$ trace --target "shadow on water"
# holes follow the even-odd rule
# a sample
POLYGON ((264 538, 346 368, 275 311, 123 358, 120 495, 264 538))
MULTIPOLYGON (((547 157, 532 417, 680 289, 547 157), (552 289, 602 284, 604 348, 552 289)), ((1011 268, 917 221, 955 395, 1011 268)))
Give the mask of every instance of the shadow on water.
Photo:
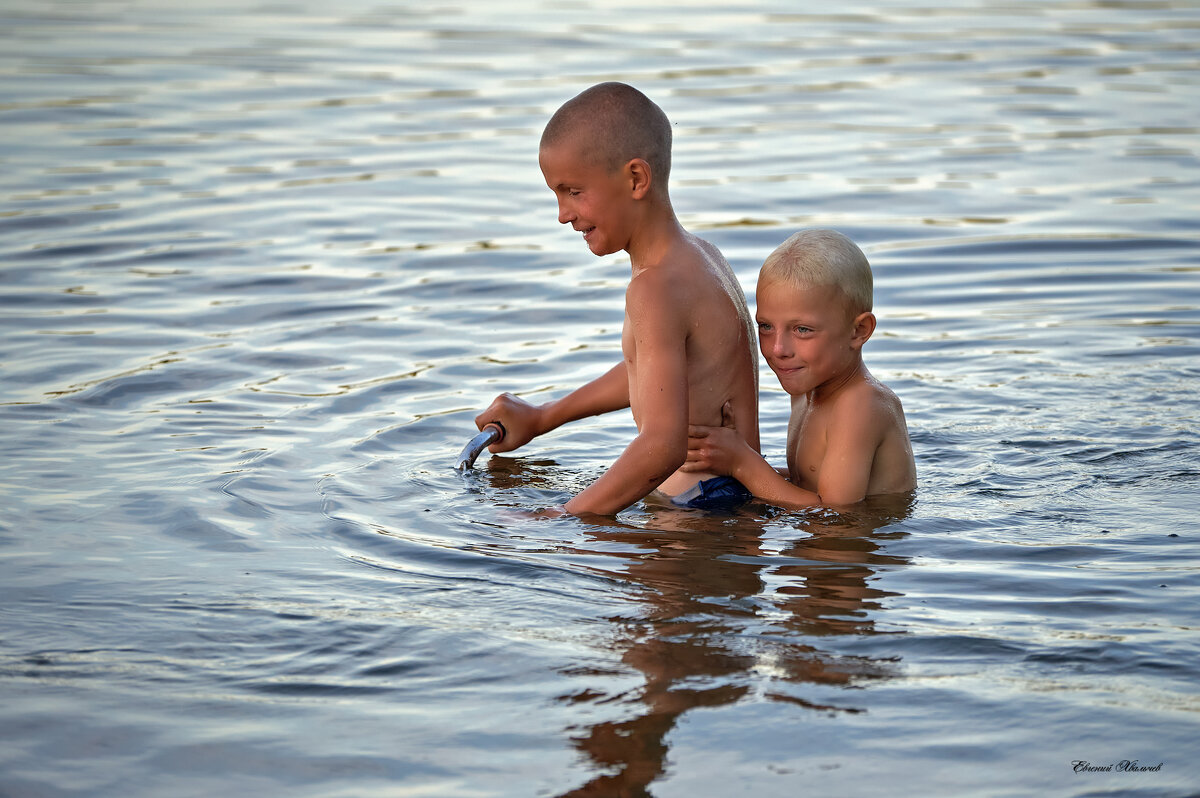
MULTIPOLYGON (((638 688, 613 692, 600 685, 610 673, 582 663, 565 674, 588 684, 557 698, 566 705, 620 706, 627 718, 573 726, 564 730, 595 775, 584 784, 560 796, 650 796, 650 785, 667 774, 670 752, 669 735, 687 712, 750 700, 780 702, 830 715, 865 713, 844 688, 831 700, 811 700, 808 687, 853 688, 894 675, 897 658, 839 653, 832 641, 840 637, 900 633, 877 629, 874 616, 894 594, 871 585, 880 570, 907 564, 907 559, 887 553, 887 543, 904 536, 894 525, 910 516, 915 497, 905 496, 872 501, 847 514, 824 510, 788 512, 756 504, 730 515, 703 513, 645 503, 613 520, 591 518, 582 524, 585 538, 568 551, 591 559, 595 573, 629 586, 630 610, 604 619, 611 625, 611 644, 625 668, 643 681, 638 688)), ((496 457, 495 469, 483 473, 489 488, 507 490, 546 489, 544 468, 523 469, 496 457)))

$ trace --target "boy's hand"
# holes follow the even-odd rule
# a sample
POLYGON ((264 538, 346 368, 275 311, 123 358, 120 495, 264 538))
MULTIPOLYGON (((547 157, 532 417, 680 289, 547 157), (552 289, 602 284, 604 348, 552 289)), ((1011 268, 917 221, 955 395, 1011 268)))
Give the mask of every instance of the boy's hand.
POLYGON ((475 422, 480 431, 489 422, 499 422, 505 430, 504 439, 487 447, 490 453, 497 453, 511 451, 527 443, 542 432, 542 407, 531 404, 509 393, 504 393, 497 397, 486 410, 475 418, 475 422))
POLYGON ((728 402, 722 408, 722 427, 714 427, 691 424, 688 429, 689 438, 687 459, 681 470, 688 471, 706 471, 717 474, 728 475, 732 474, 740 458, 745 456, 746 452, 754 453, 738 432, 734 424, 730 406, 728 402))

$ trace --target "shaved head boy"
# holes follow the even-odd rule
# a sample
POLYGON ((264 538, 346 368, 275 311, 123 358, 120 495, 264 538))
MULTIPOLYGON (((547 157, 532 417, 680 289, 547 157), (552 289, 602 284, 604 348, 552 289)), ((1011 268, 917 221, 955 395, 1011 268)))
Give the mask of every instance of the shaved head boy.
POLYGON ((758 450, 757 369, 753 327, 743 294, 731 268, 716 247, 686 231, 675 216, 668 191, 672 138, 671 125, 662 110, 637 89, 622 83, 601 83, 568 100, 551 118, 541 138, 538 161, 547 184, 557 199, 559 223, 572 225, 596 256, 625 251, 631 260, 619 362, 603 375, 557 399, 535 406, 506 392, 475 418, 478 427, 500 421, 507 433, 489 449, 495 453, 512 450, 567 422, 629 407, 639 432, 615 462, 593 484, 552 512, 612 515, 651 494, 656 502, 701 509, 728 509, 750 498, 749 492, 729 476, 681 469, 687 458, 688 424, 720 425, 725 402, 737 408, 738 435, 753 449, 758 450))
POLYGON ((540 146, 544 148, 570 140, 598 164, 614 171, 635 157, 644 158, 657 177, 659 185, 665 188, 669 178, 671 160, 672 132, 670 123, 664 112, 641 92, 626 84, 611 82, 593 86, 567 102, 555 113, 543 131, 540 146))

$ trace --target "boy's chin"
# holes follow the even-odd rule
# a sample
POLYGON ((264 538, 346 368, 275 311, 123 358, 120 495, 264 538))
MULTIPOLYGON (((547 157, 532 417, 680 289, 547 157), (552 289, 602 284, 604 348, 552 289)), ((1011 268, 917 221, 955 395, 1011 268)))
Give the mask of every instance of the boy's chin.
POLYGON ((624 248, 614 243, 610 240, 599 235, 598 231, 593 231, 593 238, 585 239, 585 244, 592 253, 597 256, 604 256, 614 254, 623 250, 624 248))
POLYGON ((802 382, 800 380, 792 378, 781 378, 776 374, 778 382, 785 392, 794 397, 806 395, 812 388, 806 381, 802 382))
POLYGON ((587 242, 589 250, 595 255, 599 257, 610 255, 620 251, 619 248, 608 247, 600 243, 594 244, 591 242, 587 242))

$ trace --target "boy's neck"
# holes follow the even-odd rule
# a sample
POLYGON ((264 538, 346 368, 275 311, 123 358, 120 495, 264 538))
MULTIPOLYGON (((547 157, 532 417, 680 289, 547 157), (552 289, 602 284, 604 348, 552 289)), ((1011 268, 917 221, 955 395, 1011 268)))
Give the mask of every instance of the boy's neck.
POLYGON ((687 234, 675 215, 669 200, 659 200, 647 204, 643 213, 626 248, 631 260, 632 271, 634 275, 657 266, 665 261, 668 254, 687 234))
POLYGON ((848 386, 869 380, 871 376, 864 363, 860 351, 856 355, 851 365, 834 377, 810 391, 806 396, 810 405, 825 403, 834 398, 848 386))

